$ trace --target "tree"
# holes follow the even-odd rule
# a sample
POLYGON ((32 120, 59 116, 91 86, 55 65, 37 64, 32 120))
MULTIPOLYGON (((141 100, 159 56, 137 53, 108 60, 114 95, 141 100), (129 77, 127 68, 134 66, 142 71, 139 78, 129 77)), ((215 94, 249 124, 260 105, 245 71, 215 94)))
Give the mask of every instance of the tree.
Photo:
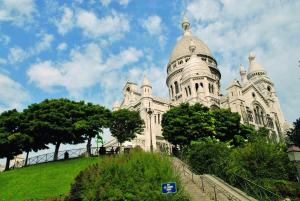
POLYGON ((240 126, 240 115, 237 113, 232 112, 228 109, 214 109, 213 111, 212 109, 213 116, 215 119, 216 137, 222 141, 224 142, 233 140, 235 135, 237 135, 239 134, 240 126))
POLYGON ((109 127, 109 123, 111 119, 111 111, 99 105, 95 105, 91 103, 84 104, 84 102, 80 107, 80 116, 79 120, 75 123, 75 131, 84 137, 87 141, 87 152, 89 157, 91 154, 91 140, 99 133, 103 133, 102 129, 104 128, 108 128, 109 127))
POLYGON ((20 125, 20 129, 22 133, 27 135, 30 139, 23 143, 23 149, 26 153, 25 161, 24 166, 28 166, 27 165, 29 154, 29 152, 33 151, 36 152, 39 150, 48 149, 47 144, 46 146, 47 141, 43 135, 36 131, 41 127, 41 122, 37 121, 32 121, 34 117, 33 118, 34 113, 31 113, 31 110, 26 109, 21 113, 20 118, 21 121, 20 125))
POLYGON ((0 116, 0 158, 5 157, 7 158, 5 169, 6 170, 8 170, 10 165, 10 160, 15 156, 22 153, 23 147, 24 149, 24 144, 30 140, 29 136, 20 133, 20 114, 17 110, 13 109, 15 110, 10 110, 2 113, 0 116))
POLYGON ((188 145, 193 141, 197 141, 206 137, 212 136, 211 137, 215 136, 215 127, 214 123, 215 119, 213 117, 212 113, 209 109, 200 104, 196 104, 191 106, 187 103, 179 105, 181 106, 171 108, 170 110, 163 114, 162 123, 162 129, 164 138, 170 142, 174 145, 178 145, 182 147, 183 146, 188 145))
POLYGON ((294 127, 289 131, 288 130, 287 136, 288 134, 288 140, 295 145, 299 147, 300 147, 300 118, 298 118, 293 124, 294 127))
POLYGON ((139 112, 135 111, 131 111, 127 109, 122 109, 112 112, 112 119, 110 125, 110 130, 112 134, 115 138, 117 138, 118 142, 122 144, 126 141, 129 141, 136 137, 136 134, 141 134, 144 129, 144 122, 141 118, 139 112))
POLYGON ((30 105, 25 111, 28 115, 27 122, 29 130, 34 136, 40 138, 41 142, 43 142, 46 147, 50 143, 55 145, 54 160, 57 160, 59 148, 61 144, 75 144, 83 142, 84 140, 82 136, 78 136, 74 131, 75 124, 81 116, 79 111, 80 103, 66 99, 53 99, 49 100, 47 99, 39 103, 30 105))

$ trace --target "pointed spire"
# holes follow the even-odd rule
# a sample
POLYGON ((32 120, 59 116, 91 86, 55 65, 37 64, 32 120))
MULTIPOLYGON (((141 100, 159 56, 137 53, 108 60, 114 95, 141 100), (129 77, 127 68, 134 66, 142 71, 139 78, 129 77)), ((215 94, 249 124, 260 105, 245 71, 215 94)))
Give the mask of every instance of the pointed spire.
POLYGON ((190 28, 190 24, 188 19, 186 15, 186 14, 185 12, 183 17, 182 24, 182 28, 185 36, 186 35, 190 35, 190 30, 189 32, 190 28))
POLYGON ((144 75, 143 82, 142 81, 142 86, 150 86, 151 88, 151 86, 150 82, 146 76, 147 75, 144 75))

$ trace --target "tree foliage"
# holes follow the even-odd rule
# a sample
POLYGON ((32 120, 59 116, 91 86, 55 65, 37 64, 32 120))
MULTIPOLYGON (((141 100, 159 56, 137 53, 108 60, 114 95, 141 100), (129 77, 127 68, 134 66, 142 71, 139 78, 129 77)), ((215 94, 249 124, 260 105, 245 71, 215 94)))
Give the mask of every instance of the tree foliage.
POLYGON ((164 138, 173 144, 182 146, 189 145, 191 141, 195 141, 208 136, 214 136, 215 132, 214 119, 211 112, 208 108, 198 104, 191 106, 187 104, 181 104, 180 106, 171 108, 168 112, 164 113, 162 120, 162 129, 164 138))
POLYGON ((67 99, 53 99, 49 100, 47 99, 39 103, 30 105, 24 112, 26 115, 26 119, 27 123, 26 127, 27 133, 31 133, 33 135, 37 138, 41 138, 38 141, 43 142, 44 146, 50 143, 56 146, 55 147, 54 160, 56 160, 58 156, 58 152, 60 144, 75 144, 83 142, 83 137, 79 136, 74 133, 74 125, 78 120, 81 116, 79 109, 80 104, 74 101, 71 101, 67 99))
POLYGON ((232 140, 234 137, 234 136, 239 134, 240 126, 240 116, 238 113, 234 113, 232 112, 228 109, 216 109, 212 110, 213 117, 215 118, 215 127, 218 140, 219 139, 224 142, 232 140))
POLYGON ((252 135, 253 129, 246 125, 240 124, 240 116, 238 113, 234 113, 227 109, 214 109, 212 110, 197 103, 197 104, 191 106, 188 104, 181 104, 180 106, 171 108, 169 111, 164 114, 162 120, 163 136, 170 142, 175 145, 183 146, 188 145, 193 141, 200 141, 209 138, 216 139, 223 142, 228 142, 233 145, 238 146, 244 143, 246 138, 252 135))
POLYGON ((20 114, 17 110, 13 109, 15 110, 10 110, 2 113, 0 116, 0 158, 6 157, 7 159, 5 170, 8 170, 10 164, 10 160, 15 156, 19 154, 21 154, 25 147, 24 145, 26 145, 31 139, 30 137, 20 132, 20 114))
POLYGON ((288 140, 293 144, 299 147, 300 147, 300 118, 298 118, 293 124, 294 127, 289 131, 288 130, 287 136, 288 134, 288 140))
POLYGON ((117 139, 120 144, 124 143, 125 141, 129 141, 136 137, 136 134, 141 134, 144 128, 144 122, 141 118, 139 112, 135 111, 131 111, 127 109, 121 109, 116 111, 112 112, 112 118, 110 124, 110 130, 113 136, 117 139))
POLYGON ((96 137, 97 134, 103 132, 102 128, 108 128, 111 117, 111 111, 102 106, 89 103, 86 104, 82 102, 81 103, 79 107, 79 112, 80 114, 77 122, 75 122, 75 132, 82 136, 86 141, 87 139, 87 151, 90 156, 91 152, 91 142, 92 138, 96 137))

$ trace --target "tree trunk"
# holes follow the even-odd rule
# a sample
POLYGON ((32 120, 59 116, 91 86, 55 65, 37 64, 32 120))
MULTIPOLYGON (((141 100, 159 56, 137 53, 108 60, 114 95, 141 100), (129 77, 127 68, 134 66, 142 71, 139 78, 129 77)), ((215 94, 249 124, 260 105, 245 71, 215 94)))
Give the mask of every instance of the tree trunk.
POLYGON ((7 159, 5 168, 4 172, 5 171, 9 170, 11 157, 7 157, 7 159))
POLYGON ((28 152, 27 150, 26 155, 24 166, 27 166, 29 154, 29 150, 28 152))
POLYGON ((57 144, 55 146, 54 159, 52 160, 56 161, 58 158, 58 153, 60 145, 60 144, 58 141, 57 144))
POLYGON ((86 149, 87 147, 87 157, 90 157, 91 155, 91 139, 92 141, 91 137, 88 137, 87 142, 86 149))

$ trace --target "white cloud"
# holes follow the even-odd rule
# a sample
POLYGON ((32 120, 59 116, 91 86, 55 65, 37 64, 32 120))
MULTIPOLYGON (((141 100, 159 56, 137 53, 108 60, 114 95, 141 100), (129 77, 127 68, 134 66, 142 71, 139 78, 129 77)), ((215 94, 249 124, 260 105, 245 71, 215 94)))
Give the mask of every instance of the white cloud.
POLYGON ((0 57, 0 65, 8 63, 7 62, 7 60, 3 58, 0 57))
POLYGON ((26 59, 29 55, 25 50, 19 47, 12 47, 14 48, 10 48, 9 51, 8 59, 11 64, 12 62, 12 64, 21 62, 26 59))
POLYGON ((49 34, 46 33, 42 35, 42 37, 41 41, 37 43, 34 49, 32 54, 37 54, 43 51, 48 50, 51 46, 52 41, 54 40, 54 36, 50 34, 49 34))
POLYGON ((154 16, 149 16, 148 18, 143 21, 142 20, 142 25, 144 29, 146 29, 149 34, 158 38, 158 42, 159 42, 161 48, 163 48, 166 42, 166 37, 164 33, 163 35, 164 30, 164 26, 160 17, 156 15, 152 15, 154 16))
POLYGON ((194 18, 197 20, 204 20, 202 21, 208 20, 212 20, 217 18, 220 12, 220 5, 218 1, 212 1, 204 0, 198 1, 200 0, 193 0, 187 7, 187 9, 188 13, 192 13, 194 18))
POLYGON ((24 103, 28 101, 31 97, 29 95, 19 83, 13 80, 9 77, 7 75, 3 74, 0 73, 0 112, 4 111, 4 110, 16 108, 16 109, 20 109, 22 108, 24 103))
POLYGON ((123 51, 116 55, 112 55, 107 61, 106 63, 111 69, 120 68, 124 66, 129 63, 133 63, 137 62, 140 58, 141 57, 143 56, 143 52, 142 51, 132 47, 129 47, 129 48, 123 51))
POLYGON ((129 4, 130 0, 119 0, 119 4, 125 6, 127 6, 129 4))
MULTIPOLYGON (((130 2, 132 0, 114 0, 117 2, 122 6, 127 6, 130 2)), ((113 1, 111 0, 100 0, 101 4, 106 7, 113 1)))
MULTIPOLYGON (((54 90, 56 86, 64 87, 72 97, 80 97, 84 94, 85 90, 99 83, 103 88, 108 88, 110 87, 106 81, 114 79, 108 75, 115 69, 120 69, 126 65, 134 63, 138 61, 142 55, 141 51, 131 47, 122 51, 116 55, 110 55, 105 62, 102 58, 102 53, 100 47, 94 43, 90 43, 82 50, 71 50, 70 57, 68 60, 56 63, 49 61, 44 61, 33 65, 28 69, 27 74, 31 83, 35 83, 38 87, 46 91, 54 90)), ((119 79, 118 75, 116 79, 119 79)))
POLYGON ((232 79, 238 75, 238 67, 241 62, 247 67, 248 62, 247 58, 250 51, 255 51, 258 60, 264 67, 275 84, 281 103, 284 112, 287 119, 292 121, 299 115, 300 111, 296 100, 300 100, 300 95, 299 90, 296 86, 300 85, 299 74, 299 69, 297 72, 297 61, 299 60, 300 44, 299 36, 300 34, 300 23, 296 19, 300 19, 300 13, 298 8, 300 7, 300 1, 269 1, 262 3, 258 0, 246 0, 242 2, 237 0, 218 0, 212 1, 198 0, 194 0, 187 6, 191 21, 191 25, 193 33, 206 42, 217 58, 222 75, 222 88, 226 88, 226 84, 232 79))
POLYGON ((162 31, 162 21, 160 17, 156 15, 152 15, 154 16, 150 16, 145 20, 144 20, 142 24, 145 29, 152 35, 160 35, 162 31))
POLYGON ((33 47, 26 49, 24 49, 20 47, 14 47, 9 49, 8 59, 11 64, 19 63, 32 56, 38 55, 38 54, 51 48, 51 44, 54 39, 53 35, 45 33, 44 33, 42 34, 41 35, 41 40, 34 45, 33 47))
POLYGON ((58 29, 58 33, 62 34, 63 35, 65 34, 73 28, 74 24, 74 20, 73 16, 74 16, 73 12, 70 8, 66 7, 64 7, 63 14, 60 20, 57 20, 55 24, 56 25, 58 29))
POLYGON ((10 42, 11 38, 7 35, 1 34, 0 37, 0 43, 4 44, 5 45, 6 45, 10 42))
POLYGON ((17 25, 23 25, 25 22, 28 23, 32 20, 33 16, 33 15, 36 11, 36 7, 35 2, 34 0, 1 0, 0 3, 0 21, 12 22, 17 25))
POLYGON ((113 40, 122 38, 125 32, 128 32, 130 28, 129 25, 129 21, 126 16, 120 13, 113 11, 111 15, 108 15, 102 18, 98 18, 95 13, 91 11, 81 10, 80 10, 77 15, 76 23, 79 28, 83 29, 83 31, 85 35, 93 38, 97 38, 102 36, 106 36, 110 39, 113 40))
POLYGON ((60 43, 57 47, 57 50, 61 51, 66 50, 68 45, 67 44, 63 42, 64 43, 60 43))
POLYGON ((100 0, 101 4, 106 7, 111 3, 111 0, 100 0))

